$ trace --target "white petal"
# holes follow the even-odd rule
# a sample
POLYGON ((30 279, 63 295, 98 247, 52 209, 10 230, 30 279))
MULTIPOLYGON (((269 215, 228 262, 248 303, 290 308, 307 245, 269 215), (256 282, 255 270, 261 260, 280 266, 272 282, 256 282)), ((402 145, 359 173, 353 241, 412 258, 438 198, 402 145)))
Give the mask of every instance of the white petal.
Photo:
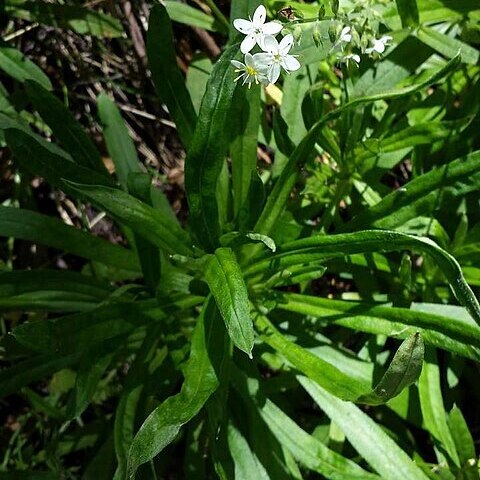
POLYGON ((351 27, 350 26, 346 26, 342 29, 341 34, 341 36, 343 36, 349 33, 351 29, 351 27))
POLYGON ((293 56, 289 55, 285 55, 282 59, 282 65, 285 70, 290 71, 294 71, 298 70, 301 66, 300 62, 293 56))
POLYGON ((379 41, 386 45, 389 42, 394 38, 388 35, 384 35, 386 36, 381 37, 379 41))
POLYGON ((253 17, 253 24, 257 27, 261 27, 265 22, 267 13, 265 8, 263 5, 259 5, 255 11, 253 17))
POLYGON ((254 29, 254 25, 250 21, 242 19, 235 19, 233 22, 234 27, 239 31, 244 34, 247 35, 254 29))
POLYGON ((279 47, 279 51, 282 56, 287 55, 294 43, 294 38, 292 34, 287 34, 280 42, 279 47))
POLYGON ((272 54, 268 53, 257 53, 253 55, 254 64, 260 68, 263 67, 268 67, 272 64, 273 60, 273 58, 272 54))
POLYGON ((375 41, 373 48, 373 49, 379 53, 383 53, 384 52, 386 48, 384 43, 379 41, 375 41))
POLYGON ((272 54, 277 54, 279 51, 279 45, 277 41, 274 36, 268 35, 264 36, 263 45, 262 47, 264 51, 274 53, 272 54))
POLYGON ((241 52, 245 54, 251 51, 255 45, 256 43, 255 35, 253 34, 249 34, 242 42, 240 48, 241 52))
POLYGON ((251 66, 251 67, 255 65, 255 63, 253 57, 250 53, 246 53, 245 56, 245 65, 247 66, 251 66))
POLYGON ((376 50, 372 47, 373 48, 366 48, 365 51, 366 54, 370 54, 374 52, 372 51, 376 50))
POLYGON ((274 63, 270 68, 267 75, 269 82, 275 84, 278 79, 280 75, 280 66, 278 63, 274 63))
POLYGON ((243 63, 236 60, 231 60, 231 64, 236 68, 242 70, 246 69, 245 68, 245 65, 243 63))
POLYGON ((279 23, 275 22, 269 22, 262 26, 262 32, 266 35, 275 35, 279 33, 283 28, 283 25, 279 23))
POLYGON ((348 43, 352 40, 352 35, 350 34, 345 34, 341 36, 341 40, 348 43))
POLYGON ((361 62, 361 57, 357 54, 353 54, 351 58, 358 64, 361 62))

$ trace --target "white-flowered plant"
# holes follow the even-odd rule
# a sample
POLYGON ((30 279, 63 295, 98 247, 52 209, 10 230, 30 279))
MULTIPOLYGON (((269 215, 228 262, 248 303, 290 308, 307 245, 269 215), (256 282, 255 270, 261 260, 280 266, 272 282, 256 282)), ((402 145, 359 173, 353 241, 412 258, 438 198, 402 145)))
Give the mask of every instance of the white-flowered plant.
POLYGON ((242 41, 240 49, 243 54, 250 52, 256 44, 263 49, 264 38, 268 35, 276 35, 281 31, 283 27, 280 23, 274 22, 265 23, 267 14, 265 7, 261 5, 254 11, 253 19, 249 18, 249 20, 241 19, 235 19, 233 22, 234 27, 247 37, 242 41))
POLYGON ((373 39, 372 42, 372 47, 366 49, 365 51, 367 54, 371 54, 374 52, 376 52, 380 54, 384 53, 392 38, 391 36, 386 35, 378 39, 373 39))
POLYGON ((260 84, 275 83, 279 78, 282 69, 288 73, 298 70, 301 66, 300 62, 294 56, 289 53, 294 43, 294 38, 292 34, 287 34, 279 43, 275 37, 283 28, 282 24, 275 22, 266 22, 267 11, 262 4, 255 11, 251 20, 235 19, 233 23, 234 27, 247 37, 241 43, 240 50, 245 56, 244 63, 233 59, 231 63, 240 74, 234 81, 243 80, 242 85, 246 84, 250 87, 253 83, 260 84), (262 51, 252 55, 250 51, 257 45, 262 51))
POLYGON ((294 43, 294 38, 292 34, 288 34, 279 42, 272 36, 267 36, 264 41, 264 52, 254 54, 254 60, 259 66, 267 69, 267 77, 270 83, 276 83, 280 75, 281 68, 283 68, 287 73, 298 70, 301 66, 300 62, 295 57, 289 53, 294 43))
POLYGON ((254 56, 249 53, 245 53, 245 64, 239 61, 233 60, 231 61, 232 65, 236 68, 236 72, 241 74, 234 80, 237 81, 243 79, 242 85, 247 84, 250 89, 252 83, 259 84, 259 83, 268 84, 269 82, 267 78, 267 68, 261 65, 255 61, 254 56))
POLYGON ((339 37, 339 42, 350 43, 352 39, 351 28, 350 26, 345 26, 342 30, 339 37))

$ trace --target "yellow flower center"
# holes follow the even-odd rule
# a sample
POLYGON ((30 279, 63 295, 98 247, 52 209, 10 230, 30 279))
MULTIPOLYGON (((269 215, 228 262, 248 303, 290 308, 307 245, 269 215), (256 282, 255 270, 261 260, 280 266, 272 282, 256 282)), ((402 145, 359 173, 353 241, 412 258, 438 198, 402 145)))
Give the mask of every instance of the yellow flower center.
POLYGON ((255 76, 257 73, 257 71, 251 66, 246 66, 246 73, 250 76, 255 76))

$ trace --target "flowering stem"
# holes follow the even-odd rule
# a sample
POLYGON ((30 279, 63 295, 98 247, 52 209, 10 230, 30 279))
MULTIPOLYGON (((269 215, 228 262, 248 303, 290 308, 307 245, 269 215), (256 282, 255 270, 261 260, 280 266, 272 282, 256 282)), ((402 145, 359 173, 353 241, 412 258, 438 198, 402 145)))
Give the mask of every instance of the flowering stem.
POLYGON ((230 23, 217 6, 213 0, 204 0, 205 2, 212 11, 213 13, 222 24, 228 29, 230 29, 230 23))

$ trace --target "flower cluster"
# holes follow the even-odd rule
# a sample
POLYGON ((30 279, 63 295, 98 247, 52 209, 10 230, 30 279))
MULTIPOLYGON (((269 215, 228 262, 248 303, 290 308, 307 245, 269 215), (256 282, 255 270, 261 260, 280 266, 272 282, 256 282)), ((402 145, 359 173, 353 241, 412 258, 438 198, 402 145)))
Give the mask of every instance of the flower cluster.
POLYGON ((240 45, 241 52, 245 55, 244 63, 234 60, 230 61, 240 75, 234 81, 243 80, 243 85, 248 84, 249 88, 255 82, 265 84, 274 83, 278 80, 282 68, 288 73, 300 69, 300 63, 294 56, 289 54, 294 42, 293 35, 289 34, 283 37, 279 43, 276 38, 284 26, 276 22, 266 22, 267 13, 264 6, 260 5, 255 11, 253 17, 248 20, 242 19, 235 19, 233 24, 236 29, 246 36, 240 45), (257 45, 262 51, 254 54, 250 53, 257 45))

